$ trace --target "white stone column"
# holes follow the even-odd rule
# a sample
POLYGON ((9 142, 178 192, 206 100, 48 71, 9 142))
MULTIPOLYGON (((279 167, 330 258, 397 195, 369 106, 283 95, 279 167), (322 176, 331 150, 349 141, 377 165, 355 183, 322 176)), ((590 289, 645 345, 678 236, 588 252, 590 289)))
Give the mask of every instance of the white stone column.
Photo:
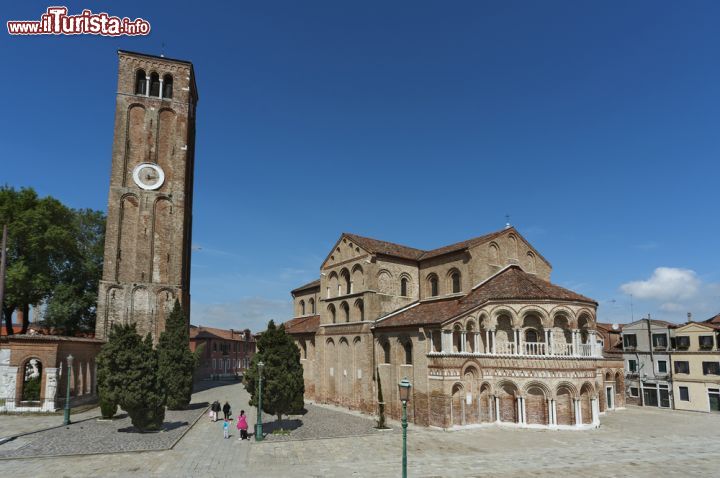
POLYGON ((598 399, 595 397, 591 399, 591 402, 592 423, 595 427, 599 426, 599 412, 598 399))
POLYGON ((150 77, 148 76, 146 76, 146 89, 145 96, 149 96, 150 86, 150 77))
POLYGON ((491 346, 491 354, 496 354, 496 329, 492 329, 491 332, 491 341, 492 339, 491 346))
POLYGON ((522 412, 521 397, 517 397, 516 400, 516 410, 517 422, 518 424, 522 423, 522 412))
POLYGON ((552 422, 552 426, 557 426, 557 404, 555 399, 551 399, 552 422))
POLYGON ((573 351, 573 355, 577 355, 576 356, 580 355, 579 338, 579 330, 577 329, 573 329, 572 333, 573 351))
POLYGON ((527 418, 526 405, 524 397, 519 397, 520 403, 521 413, 520 418, 523 425, 527 423, 527 418))
POLYGON ((500 408, 499 397, 495 396, 494 395, 495 413, 495 421, 499 423, 500 421, 500 408))
POLYGON ((448 353, 452 352, 452 331, 448 330, 443 330, 442 333, 442 352, 444 353, 448 353))
POLYGON ((473 349, 474 353, 478 353, 480 352, 479 343, 479 336, 480 336, 479 332, 473 332, 473 342, 474 346, 473 349))
POLYGON ((484 349, 486 354, 489 353, 491 353, 490 344, 490 332, 491 331, 487 330, 485 332, 485 344, 484 349))
POLYGON ((460 334, 460 348, 459 352, 463 352, 462 353, 466 352, 466 331, 461 331, 460 334))
POLYGON ((518 355, 522 354, 522 352, 520 346, 520 330, 518 329, 514 329, 515 339, 515 354, 519 354, 518 355))
POLYGON ((42 411, 54 412, 56 408, 56 399, 58 384, 58 368, 45 368, 43 373, 45 374, 46 378, 45 384, 44 401, 42 405, 42 411))
POLYGON ((576 426, 581 426, 582 424, 582 408, 579 399, 574 399, 576 413, 575 414, 576 422, 576 426))
POLYGON ((160 88, 159 91, 159 98, 162 99, 163 97, 163 78, 160 78, 159 81, 160 88))

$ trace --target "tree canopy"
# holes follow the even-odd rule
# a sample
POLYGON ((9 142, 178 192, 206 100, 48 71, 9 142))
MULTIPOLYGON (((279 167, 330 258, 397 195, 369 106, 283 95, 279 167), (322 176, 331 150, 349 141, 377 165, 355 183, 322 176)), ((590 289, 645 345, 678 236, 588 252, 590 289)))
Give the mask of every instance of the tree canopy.
POLYGON ((32 188, 15 189, 4 185, 0 189, 0 226, 8 225, 7 267, 4 298, 2 309, 8 333, 12 333, 11 316, 18 307, 25 313, 22 334, 27 330, 30 306, 37 306, 46 301, 44 319, 48 325, 63 329, 67 335, 79 330, 94 330, 97 290, 102 271, 105 225, 105 217, 102 212, 90 210, 73 210, 51 197, 40 198, 32 188))
POLYGON ((186 409, 190 402, 193 386, 193 375, 196 365, 196 356, 190 351, 188 323, 178 300, 176 300, 172 311, 166 319, 165 330, 161 333, 158 344, 159 364, 159 372, 165 383, 167 392, 167 405, 170 410, 186 409))
POLYGON ((150 333, 143 339, 138 335, 135 324, 116 324, 112 326, 108 337, 108 341, 102 348, 97 360, 98 368, 98 387, 101 400, 111 403, 117 403, 128 413, 134 426, 142 431, 160 429, 164 420, 166 397, 165 381, 158 368, 158 352, 153 347, 150 333))
POLYGON ((262 408, 265 413, 276 415, 280 421, 283 414, 302 411, 304 404, 303 400, 304 392, 303 370, 300 361, 300 353, 291 336, 286 333, 283 324, 278 328, 271 319, 266 330, 260 336, 257 343, 257 352, 254 356, 245 377, 247 390, 251 395, 250 406, 257 406, 258 364, 261 360, 264 364, 263 377, 262 408))

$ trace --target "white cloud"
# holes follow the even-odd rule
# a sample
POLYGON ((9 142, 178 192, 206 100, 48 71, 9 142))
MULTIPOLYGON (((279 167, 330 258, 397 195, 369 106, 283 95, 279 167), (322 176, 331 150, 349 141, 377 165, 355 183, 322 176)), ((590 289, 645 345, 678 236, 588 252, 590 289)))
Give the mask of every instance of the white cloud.
POLYGON ((639 299, 647 299, 671 302, 681 300, 686 300, 695 297, 698 293, 702 282, 697 278, 697 274, 693 271, 688 269, 665 267, 658 267, 654 271, 650 279, 630 282, 621 285, 621 289, 625 294, 630 294, 639 299))
POLYGON ((258 297, 246 297, 233 302, 208 304, 200 303, 193 303, 191 309, 191 324, 230 329, 243 329, 248 328, 253 332, 264 331, 269 320, 273 319, 278 324, 286 321, 292 318, 292 302, 288 300, 275 300, 258 297))

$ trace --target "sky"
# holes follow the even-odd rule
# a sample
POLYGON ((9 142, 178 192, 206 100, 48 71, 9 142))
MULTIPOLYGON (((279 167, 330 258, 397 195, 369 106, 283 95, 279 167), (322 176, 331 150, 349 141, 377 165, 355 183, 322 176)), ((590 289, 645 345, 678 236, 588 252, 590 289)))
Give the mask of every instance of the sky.
POLYGON ((198 90, 191 294, 193 324, 262 330, 268 319, 284 321, 292 316, 290 290, 318 277, 320 263, 344 231, 427 250, 501 229, 507 218, 553 264, 552 282, 596 299, 599 321, 625 323, 645 316, 677 322, 706 319, 720 312, 720 217, 718 213, 720 133, 719 3, 714 1, 361 1, 281 1, 227 2, 66 2, 71 15, 86 9, 150 21, 151 33, 146 37, 54 36, 9 36, 4 26, 7 20, 37 20, 50 4, 30 1, 4 4, 0 40, 0 87, 4 93, 0 118, 0 184, 34 188, 75 208, 107 209, 119 48, 193 61, 198 90))

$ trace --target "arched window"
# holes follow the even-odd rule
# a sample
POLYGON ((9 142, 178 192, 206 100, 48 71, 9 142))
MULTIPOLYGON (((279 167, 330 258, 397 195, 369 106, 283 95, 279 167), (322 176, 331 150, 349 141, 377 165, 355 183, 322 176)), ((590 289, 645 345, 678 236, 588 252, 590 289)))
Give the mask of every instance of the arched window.
POLYGON ((404 297, 408 297, 408 279, 404 277, 402 279, 401 277, 400 291, 400 295, 404 297))
POLYGON ((170 74, 166 74, 163 78, 163 91, 162 98, 173 98, 173 79, 170 74))
POLYGON ((538 335, 536 330, 534 329, 527 329, 525 333, 525 341, 529 343, 534 343, 538 342, 538 335))
POLYGON ((451 274, 452 290, 453 293, 457 293, 461 292, 461 276, 459 271, 455 271, 451 274))
POLYGON ((150 89, 149 96, 155 97, 159 97, 160 93, 160 83, 159 76, 157 73, 153 72, 150 76, 150 89))
POLYGON ((355 302, 355 306, 357 310, 357 316, 359 321, 363 321, 365 320, 364 315, 364 303, 362 299, 360 299, 355 302))
POLYGON ((438 279, 436 275, 432 274, 428 279, 430 291, 430 296, 433 297, 438 296, 439 294, 438 279))
POLYGON ((301 315, 305 315, 305 304, 304 300, 301 300, 299 304, 300 305, 300 309, 301 315))
POLYGON ((42 363, 37 358, 32 358, 25 364, 22 394, 21 396, 23 401, 39 401, 41 396, 42 368, 42 363))
MULTIPOLYGON (((341 280, 345 294, 350 294, 352 293, 350 273, 347 269, 343 269, 341 272, 341 280)), ((339 296, 340 295, 344 292, 339 292, 339 296)))
POLYGON ((347 302, 342 302, 340 307, 341 307, 343 314, 343 318, 345 322, 350 322, 349 306, 348 306, 347 302))
POLYGON ((387 364, 391 363, 390 345, 388 341, 382 341, 381 345, 383 352, 383 363, 387 364))
POLYGON ((404 343, 405 360, 405 364, 408 365, 412 365, 413 362, 412 357, 412 344, 408 339, 408 341, 404 343))
POLYGON ((142 95, 147 95, 146 82, 146 75, 145 71, 141 69, 137 71, 136 75, 135 86, 135 94, 142 95))
POLYGON ((328 311, 331 317, 331 321, 332 323, 336 323, 336 310, 334 305, 332 304, 331 303, 328 307, 328 311))
POLYGON ((316 314, 316 309, 315 302, 313 298, 312 297, 309 301, 310 306, 311 314, 316 314))

